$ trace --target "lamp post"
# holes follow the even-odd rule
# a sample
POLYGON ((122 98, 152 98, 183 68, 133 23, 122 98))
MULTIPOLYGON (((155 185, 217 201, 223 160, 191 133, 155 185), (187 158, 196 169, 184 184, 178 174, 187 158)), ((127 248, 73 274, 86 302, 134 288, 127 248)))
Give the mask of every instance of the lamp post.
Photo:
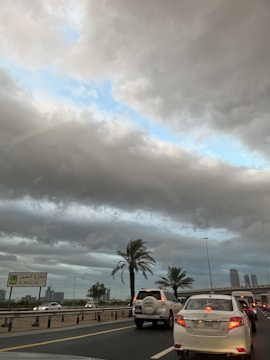
POLYGON ((73 296, 73 300, 72 303, 74 307, 75 301, 75 297, 76 287, 77 275, 76 273, 74 277, 74 281, 73 296))
POLYGON ((211 271, 209 258, 208 247, 208 241, 207 243, 208 238, 207 237, 203 239, 206 240, 206 246, 207 260, 208 264, 209 276, 210 284, 211 294, 213 291, 213 287, 212 280, 211 271))

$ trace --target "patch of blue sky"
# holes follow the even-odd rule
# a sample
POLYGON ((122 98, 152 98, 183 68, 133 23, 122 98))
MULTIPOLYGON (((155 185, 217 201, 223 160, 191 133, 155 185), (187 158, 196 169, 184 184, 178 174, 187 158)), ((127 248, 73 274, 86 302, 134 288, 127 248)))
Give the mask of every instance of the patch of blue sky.
POLYGON ((68 43, 72 43, 78 40, 80 36, 80 33, 73 28, 75 27, 72 27, 67 24, 62 24, 59 28, 63 33, 65 39, 68 43))
POLYGON ((7 60, 1 59, 0 65, 8 70, 19 82, 22 87, 34 92, 48 94, 56 99, 72 104, 77 107, 86 108, 92 105, 115 116, 123 114, 127 116, 138 128, 142 128, 150 136, 159 141, 165 142, 182 147, 188 151, 195 154, 227 162, 233 166, 260 169, 265 169, 270 167, 268 163, 260 155, 250 151, 234 139, 227 136, 211 135, 211 137, 205 137, 201 140, 202 131, 198 130, 191 132, 187 136, 170 129, 170 128, 157 123, 146 117, 142 116, 125 104, 117 101, 112 97, 112 81, 106 80, 98 84, 94 82, 83 82, 46 69, 34 71, 16 66, 7 60))
POLYGON ((244 167, 256 169, 265 169, 270 167, 266 160, 258 154, 250 151, 243 145, 236 141, 237 140, 228 136, 210 136, 212 138, 204 139, 203 143, 200 148, 200 152, 204 155, 213 158, 227 162, 232 165, 238 167, 244 167))

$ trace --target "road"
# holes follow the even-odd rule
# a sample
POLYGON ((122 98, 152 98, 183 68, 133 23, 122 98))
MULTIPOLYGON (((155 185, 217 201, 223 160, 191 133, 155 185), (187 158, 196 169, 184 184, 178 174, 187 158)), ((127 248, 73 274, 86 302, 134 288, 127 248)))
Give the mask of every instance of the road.
MULTIPOLYGON (((34 332, 22 334, 4 335, 0 337, 0 352, 5 351, 18 351, 27 352, 65 354, 90 357, 99 359, 112 360, 147 360, 151 359, 170 360, 176 360, 176 354, 173 346, 172 331, 166 329, 161 325, 156 328, 145 325, 143 329, 139 330, 134 326, 133 320, 126 320, 108 323, 103 323, 53 331, 34 332)), ((258 310, 257 332, 254 336, 254 350, 255 360, 269 360, 270 346, 269 336, 270 330, 270 314, 266 315, 262 311, 258 310)), ((227 356, 207 355, 201 355, 192 353, 189 360, 228 360, 227 356)))

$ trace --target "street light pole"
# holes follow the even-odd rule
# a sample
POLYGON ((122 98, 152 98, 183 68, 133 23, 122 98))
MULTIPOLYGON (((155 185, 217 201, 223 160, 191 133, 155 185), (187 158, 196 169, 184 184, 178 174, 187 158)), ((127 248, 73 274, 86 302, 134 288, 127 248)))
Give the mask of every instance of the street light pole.
POLYGON ((207 259, 208 265, 209 275, 210 285, 211 293, 213 292, 213 288, 212 279, 211 272, 210 263, 208 249, 208 241, 207 243, 208 238, 207 237, 203 239, 206 240, 206 247, 207 259))
POLYGON ((75 301, 75 297, 76 287, 77 275, 76 273, 74 277, 74 281, 73 296, 73 301, 72 302, 74 307, 75 301))

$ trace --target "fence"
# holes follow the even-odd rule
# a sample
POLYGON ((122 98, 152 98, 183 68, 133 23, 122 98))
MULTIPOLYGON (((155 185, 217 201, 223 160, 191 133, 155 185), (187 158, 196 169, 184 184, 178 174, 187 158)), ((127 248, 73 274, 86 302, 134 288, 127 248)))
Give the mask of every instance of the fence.
POLYGON ((20 332, 43 329, 53 329, 62 327, 91 324, 101 322, 121 320, 131 318, 131 314, 130 307, 123 307, 119 308, 106 308, 84 309, 71 309, 48 311, 0 311, 0 333, 15 332, 20 332))

